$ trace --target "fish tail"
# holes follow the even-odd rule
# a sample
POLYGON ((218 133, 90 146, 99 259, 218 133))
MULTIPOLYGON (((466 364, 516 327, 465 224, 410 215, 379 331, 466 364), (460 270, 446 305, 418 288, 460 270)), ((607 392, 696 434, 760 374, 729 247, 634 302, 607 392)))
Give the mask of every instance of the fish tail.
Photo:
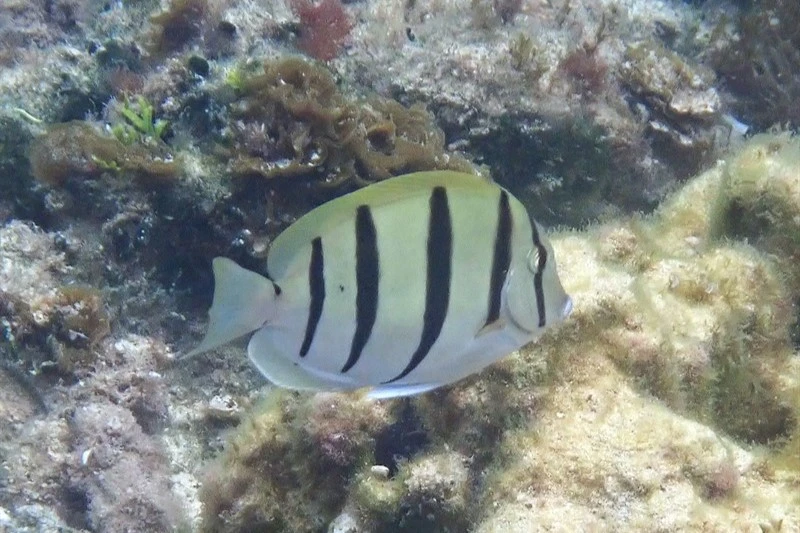
POLYGON ((215 286, 212 305, 209 311, 210 320, 207 332, 200 345, 185 355, 190 357, 218 347, 260 328, 266 323, 274 319, 276 312, 276 301, 281 291, 279 287, 266 277, 241 267, 231 260, 223 257, 218 257, 213 260, 213 267, 215 286))

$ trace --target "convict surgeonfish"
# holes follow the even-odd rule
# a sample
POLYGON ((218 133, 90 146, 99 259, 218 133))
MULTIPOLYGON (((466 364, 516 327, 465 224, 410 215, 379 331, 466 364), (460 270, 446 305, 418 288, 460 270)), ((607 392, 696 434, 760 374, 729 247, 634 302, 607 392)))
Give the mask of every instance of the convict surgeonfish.
POLYGON ((566 319, 572 305, 557 276, 553 249, 521 203, 506 190, 483 177, 448 171, 418 172, 382 181, 329 202, 304 215, 274 240, 267 255, 267 277, 240 267, 228 258, 214 259, 215 288, 208 333, 192 354, 210 350, 255 330, 248 346, 248 357, 267 379, 281 387, 304 390, 347 390, 369 387, 371 397, 384 398, 420 393, 456 381, 478 371, 534 339, 545 328, 566 319))

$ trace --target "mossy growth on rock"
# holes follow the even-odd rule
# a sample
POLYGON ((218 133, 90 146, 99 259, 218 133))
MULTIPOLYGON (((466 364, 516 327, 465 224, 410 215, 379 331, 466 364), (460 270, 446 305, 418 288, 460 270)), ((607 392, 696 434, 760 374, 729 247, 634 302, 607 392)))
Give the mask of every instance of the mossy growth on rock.
POLYGON ((468 457, 476 468, 492 460, 497 445, 505 432, 527 426, 535 416, 542 391, 533 385, 547 381, 546 363, 542 359, 521 357, 515 354, 493 365, 479 376, 469 377, 460 387, 434 391, 415 400, 415 407, 425 429, 435 443, 444 444, 468 457))
POLYGON ((796 105, 800 97, 800 33, 796 30, 800 24, 800 4, 793 0, 764 0, 760 2, 754 2, 732 21, 723 18, 713 33, 708 52, 709 58, 727 88, 734 96, 729 103, 738 117, 762 130, 777 124, 786 124, 794 128, 800 127, 800 106, 796 105))
POLYGON ((201 497, 204 504, 203 530, 218 532, 273 531, 325 531, 327 525, 339 511, 347 496, 341 485, 360 468, 369 464, 374 453, 375 435, 391 423, 394 416, 388 404, 359 399, 351 395, 319 394, 313 397, 282 391, 273 391, 232 436, 223 455, 212 468, 202 488, 201 497))
MULTIPOLYGON (((575 303, 573 315, 552 337, 540 340, 537 351, 522 349, 520 357, 544 357, 555 381, 544 381, 535 416, 525 427, 502 433, 482 488, 480 505, 486 512, 474 531, 528 532, 531 522, 545 529, 569 523, 572 530, 614 528, 628 530, 659 528, 682 530, 749 528, 774 530, 799 527, 797 486, 800 481, 800 361, 790 333, 798 318, 796 304, 800 292, 795 265, 800 247, 782 233, 800 220, 798 139, 785 135, 754 138, 734 157, 692 181, 650 217, 618 221, 577 233, 552 237, 560 274, 575 303), (768 228, 758 218, 773 215, 768 228), (749 235, 749 244, 738 239, 749 235)), ((457 386, 450 394, 463 394, 457 386)))
POLYGON ((88 286, 68 285, 59 288, 57 299, 54 303, 53 318, 50 327, 51 335, 48 339, 51 351, 55 356, 60 371, 65 374, 80 373, 93 365, 97 357, 96 344, 110 332, 110 322, 101 292, 88 286))
MULTIPOLYGON (((800 166, 800 143, 788 133, 779 135, 765 134, 753 138, 727 168, 723 190, 720 200, 716 231, 753 242, 775 254, 779 254, 784 250, 800 250, 800 220, 797 207, 800 203, 800 180, 796 169, 800 166)), ((794 284, 800 284, 800 269, 790 269, 785 273, 792 276, 794 284)))
POLYGON ((375 475, 370 468, 365 468, 353 478, 351 487, 349 507, 353 508, 352 514, 362 523, 373 528, 379 528, 388 524, 397 523, 400 517, 398 512, 405 493, 404 476, 398 474, 393 477, 375 475))
POLYGON ((739 155, 694 181, 663 205, 651 220, 636 220, 599 228, 597 253, 603 263, 617 265, 629 280, 631 290, 618 293, 603 306, 610 321, 596 330, 613 361, 639 385, 679 412, 690 413, 744 443, 783 443, 797 430, 798 414, 781 378, 793 362, 791 333, 799 318, 795 304, 800 293, 800 276, 792 266, 800 252, 797 223, 800 218, 800 182, 797 178, 800 167, 800 144, 790 135, 757 136, 744 147, 739 155))
POLYGON ((348 507, 367 531, 395 531, 405 533, 431 533, 443 531, 466 531, 477 509, 471 504, 473 483, 470 477, 469 458, 451 450, 444 450, 436 453, 422 455, 410 461, 403 463, 397 475, 392 478, 382 478, 368 471, 358 476, 354 480, 348 507))
POLYGON ((33 140, 30 149, 29 156, 32 172, 37 179, 52 185, 64 185, 68 180, 85 178, 96 179, 105 174, 129 176, 147 183, 169 183, 180 175, 180 167, 164 146, 146 146, 140 143, 126 144, 115 137, 103 134, 87 122, 79 121, 51 125, 44 134, 33 140))
POLYGON ((230 171, 234 177, 253 177, 267 179, 313 178, 316 184, 327 187, 359 186, 411 171, 442 169, 475 171, 461 155, 446 153, 444 143, 444 134, 434 123, 430 114, 421 106, 404 107, 395 101, 373 97, 361 99, 349 96, 340 90, 330 72, 322 66, 293 56, 265 62, 263 74, 236 80, 240 98, 232 104, 230 132, 230 171))

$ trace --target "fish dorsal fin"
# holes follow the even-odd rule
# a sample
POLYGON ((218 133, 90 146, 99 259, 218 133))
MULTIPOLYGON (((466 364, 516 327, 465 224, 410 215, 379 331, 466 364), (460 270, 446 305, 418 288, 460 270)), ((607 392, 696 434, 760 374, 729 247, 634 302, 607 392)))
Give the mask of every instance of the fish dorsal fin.
POLYGON ((288 266, 301 249, 318 236, 342 223, 348 223, 354 219, 356 209, 361 205, 369 205, 373 210, 378 209, 383 205, 418 196, 427 197, 433 187, 443 186, 449 189, 457 188, 478 189, 482 187, 497 187, 489 179, 478 175, 452 171, 427 171, 413 173, 381 181, 328 202, 308 213, 299 219, 276 238, 271 245, 268 258, 268 271, 272 279, 281 279, 288 266))

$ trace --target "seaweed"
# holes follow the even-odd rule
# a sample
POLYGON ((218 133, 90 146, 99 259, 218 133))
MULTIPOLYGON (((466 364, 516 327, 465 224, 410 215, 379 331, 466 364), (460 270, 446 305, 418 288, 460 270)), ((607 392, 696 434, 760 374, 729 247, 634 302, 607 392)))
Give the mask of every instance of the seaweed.
POLYGON ((133 104, 127 98, 118 111, 128 123, 121 122, 112 126, 112 134, 125 144, 130 145, 138 139, 146 143, 157 142, 163 138, 169 125, 168 121, 161 119, 154 119, 154 108, 143 96, 139 95, 133 104))
POLYGON ((596 95, 606 86, 608 66, 596 53, 596 47, 581 46, 570 52, 559 64, 559 70, 572 81, 579 94, 586 95, 596 95))
POLYGON ((50 126, 46 133, 32 141, 29 153, 29 158, 33 176, 41 181, 54 185, 64 185, 69 179, 78 177, 97 178, 106 172, 120 173, 153 183, 165 183, 175 179, 179 174, 179 165, 172 159, 171 155, 156 147, 145 146, 140 143, 127 145, 116 138, 103 135, 93 128, 89 123, 81 121, 74 121, 50 126))
POLYGON ((361 186, 396 175, 419 170, 442 169, 473 171, 471 166, 461 155, 445 153, 444 133, 435 125, 431 116, 420 104, 406 108, 395 101, 373 97, 357 99, 348 97, 340 91, 331 75, 326 69, 296 57, 265 62, 264 74, 243 79, 235 78, 242 97, 232 105, 231 142, 229 170, 234 177, 255 177, 267 180, 312 177, 321 187, 361 186))
POLYGON ((84 346, 91 347, 97 343, 110 332, 109 318, 104 306, 103 298, 99 290, 88 286, 68 285, 59 288, 56 304, 56 317, 57 328, 65 340, 77 346, 84 346))
POLYGON ((66 375, 84 372, 95 364, 98 356, 96 346, 110 331, 110 320, 106 311, 103 298, 99 290, 88 286, 68 285, 59 288, 53 310, 48 336, 46 341, 51 353, 55 358, 59 371, 66 375))
POLYGON ((541 47, 534 43, 532 39, 523 33, 519 33, 510 41, 509 46, 510 64, 514 70, 523 74, 527 82, 534 82, 540 78, 547 70, 547 65, 541 47))

